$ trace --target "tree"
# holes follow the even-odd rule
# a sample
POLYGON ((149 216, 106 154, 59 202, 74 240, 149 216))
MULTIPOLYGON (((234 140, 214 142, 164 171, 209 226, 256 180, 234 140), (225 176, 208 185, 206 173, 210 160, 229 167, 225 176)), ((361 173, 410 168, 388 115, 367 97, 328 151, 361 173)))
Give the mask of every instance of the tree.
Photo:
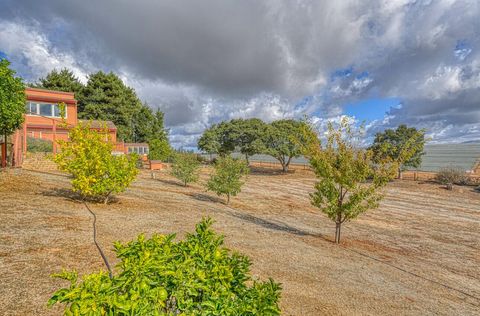
POLYGON ((339 128, 335 129, 330 122, 328 129, 327 141, 323 146, 312 126, 304 127, 304 138, 303 153, 308 159, 318 180, 315 185, 315 191, 310 194, 312 205, 316 206, 336 223, 335 242, 340 243, 341 224, 354 218, 366 211, 377 207, 382 196, 379 192, 380 187, 385 186, 395 171, 396 164, 389 161, 373 163, 372 157, 374 152, 357 147, 355 140, 356 136, 352 131, 351 126, 347 120, 343 120, 339 128))
POLYGON ((171 174, 178 179, 181 180, 185 187, 189 183, 198 181, 200 164, 195 154, 187 153, 178 153, 175 157, 172 165, 172 169, 171 174))
POLYGON ((5 59, 0 59, 0 135, 3 136, 2 155, 1 167, 6 167, 7 147, 7 137, 15 132, 20 127, 24 120, 25 106, 25 93, 23 81, 20 77, 15 77, 15 71, 9 68, 10 62, 5 59))
POLYGON ((221 122, 221 123, 212 125, 209 129, 205 130, 198 142, 198 148, 203 151, 209 154, 217 154, 222 157, 229 155, 235 150, 235 141, 232 137, 232 126, 227 122, 221 122))
POLYGON ((138 172, 136 168, 137 155, 127 156, 123 155, 117 156, 112 155, 112 151, 114 146, 109 140, 105 140, 109 132, 91 130, 88 125, 79 124, 69 132, 69 141, 59 141, 62 150, 53 158, 60 170, 68 172, 72 175, 72 183, 73 191, 78 192, 85 198, 102 198, 106 205, 111 194, 122 192, 128 187, 135 178, 138 172))
POLYGON ((229 156, 217 160, 214 166, 214 173, 212 174, 210 179, 207 183, 207 190, 215 192, 218 196, 227 195, 227 205, 230 201, 230 196, 236 196, 240 192, 243 185, 244 184, 243 177, 248 174, 248 167, 244 161, 235 159, 229 156))
POLYGON ((188 234, 184 240, 176 241, 175 234, 163 235, 155 234, 149 239, 140 234, 137 239, 124 244, 117 242, 114 246, 114 250, 119 260, 118 273, 110 279, 106 272, 94 273, 84 276, 80 282, 76 272, 64 271, 53 276, 70 281, 69 285, 56 291, 48 302, 49 306, 60 303, 65 305, 64 315, 117 315, 121 316, 134 315, 161 315, 165 316, 182 315, 242 315, 249 316, 260 315, 269 316, 280 315, 279 302, 281 287, 271 279, 264 282, 252 281, 250 274, 251 260, 246 256, 230 250, 224 247, 224 237, 215 233, 211 228, 212 220, 204 219, 196 225, 195 233, 188 234))
POLYGON ((283 172, 287 172, 292 158, 301 156, 301 143, 302 132, 305 122, 288 119, 271 122, 266 129, 263 139, 263 143, 265 147, 265 153, 272 156, 281 163, 283 172))
POLYGON ((170 145, 166 139, 154 139, 149 142, 149 151, 148 158, 151 160, 159 160, 164 162, 168 160, 172 155, 173 151, 170 145))
POLYGON ((125 85, 119 77, 113 73, 98 72, 90 75, 86 86, 81 83, 71 70, 65 68, 60 71, 54 70, 48 74, 45 78, 41 78, 35 86, 42 88, 70 92, 74 92, 78 102, 79 118, 88 119, 109 120, 113 121, 118 128, 118 137, 124 141, 137 142, 148 142, 154 139, 166 139, 168 134, 164 127, 164 114, 158 109, 155 113, 147 103, 142 103, 137 96, 133 89, 125 85))
POLYGON ((77 100, 81 101, 81 93, 84 87, 84 86, 74 74, 72 71, 66 68, 64 68, 59 71, 55 69, 49 73, 44 78, 40 78, 38 83, 34 85, 36 87, 53 90, 68 92, 74 92, 77 100))
POLYGON ((398 162, 398 177, 402 179, 402 172, 407 167, 419 167, 421 164, 424 146, 426 141, 425 136, 425 130, 418 130, 413 127, 408 127, 405 125, 400 125, 395 129, 388 129, 381 133, 376 134, 373 145, 369 148, 374 152, 374 157, 375 161, 381 161, 387 158, 398 162))
POLYGON ((265 151, 265 146, 263 142, 263 138, 267 127, 265 123, 261 120, 257 118, 250 119, 234 119, 229 122, 230 126, 230 137, 238 150, 244 155, 248 165, 249 162, 249 157, 263 152, 265 151))
POLYGON ((112 121, 117 127, 117 135, 119 139, 129 142, 141 142, 146 140, 135 135, 135 126, 141 125, 138 121, 142 119, 138 112, 145 111, 144 106, 137 96, 133 89, 125 85, 121 79, 115 73, 105 73, 101 71, 90 75, 86 86, 83 90, 82 102, 79 102, 79 117, 84 119, 107 120, 112 121))

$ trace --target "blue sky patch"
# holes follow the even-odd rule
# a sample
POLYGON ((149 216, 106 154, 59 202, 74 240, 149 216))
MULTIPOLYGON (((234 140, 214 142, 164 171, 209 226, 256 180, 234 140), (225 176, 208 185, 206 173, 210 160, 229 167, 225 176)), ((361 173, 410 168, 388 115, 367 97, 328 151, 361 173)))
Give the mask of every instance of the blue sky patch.
POLYGON ((400 103, 400 99, 396 98, 372 98, 370 99, 362 100, 354 103, 348 104, 344 107, 344 114, 351 116, 355 116, 358 120, 363 121, 370 121, 383 118, 386 112, 387 112, 393 107, 397 107, 400 103))

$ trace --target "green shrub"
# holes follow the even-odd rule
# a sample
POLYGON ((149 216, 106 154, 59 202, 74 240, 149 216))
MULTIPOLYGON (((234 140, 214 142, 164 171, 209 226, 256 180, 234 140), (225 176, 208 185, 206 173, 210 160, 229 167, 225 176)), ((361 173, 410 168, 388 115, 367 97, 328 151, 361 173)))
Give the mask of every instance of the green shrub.
POLYGON ((242 179, 249 171, 246 161, 234 159, 229 156, 226 157, 217 159, 217 160, 214 166, 214 172, 207 184, 207 189, 216 193, 220 196, 223 195, 227 195, 227 205, 230 200, 230 196, 236 196, 241 190, 241 188, 244 183, 242 179))
POLYGON ((45 153, 49 152, 49 153, 53 152, 53 142, 48 140, 43 139, 39 139, 31 137, 27 137, 27 151, 33 153, 38 152, 45 153))
POLYGON ((126 189, 135 178, 138 172, 136 166, 136 162, 138 158, 136 155, 126 156, 125 155, 117 156, 112 155, 113 143, 105 139, 105 132, 98 132, 90 129, 88 125, 79 124, 69 132, 69 141, 59 141, 61 148, 60 153, 55 156, 54 160, 57 164, 60 170, 68 172, 73 176, 72 184, 74 192, 79 192, 83 197, 102 198, 106 204, 111 194, 122 192, 126 189))
POLYGON ((197 158, 197 155, 188 153, 180 153, 175 155, 174 161, 172 165, 172 169, 171 174, 178 179, 181 180, 185 187, 189 183, 198 181, 199 175, 199 170, 200 164, 197 158))
POLYGON ((453 166, 449 166, 440 169, 435 178, 438 182, 445 185, 448 190, 452 190, 453 188, 453 184, 465 184, 467 181, 467 177, 465 172, 462 168, 453 166))
POLYGON ((173 153, 173 151, 170 145, 166 139, 154 139, 149 142, 149 151, 148 158, 151 160, 159 160, 165 162, 170 159, 173 153))
POLYGON ((187 235, 185 240, 174 242, 175 235, 153 235, 149 240, 142 235, 127 244, 115 243, 115 251, 120 261, 117 267, 118 273, 110 279, 107 273, 103 272, 85 275, 80 283, 76 272, 63 272, 54 276, 71 281, 70 286, 56 291, 48 302, 49 306, 58 303, 65 303, 65 315, 72 315, 266 315, 280 315, 278 304, 281 289, 280 285, 271 280, 264 282, 251 281, 249 270, 251 263, 249 257, 230 251, 223 247, 223 236, 217 235, 211 228, 212 221, 204 218, 196 227, 196 233, 187 235))

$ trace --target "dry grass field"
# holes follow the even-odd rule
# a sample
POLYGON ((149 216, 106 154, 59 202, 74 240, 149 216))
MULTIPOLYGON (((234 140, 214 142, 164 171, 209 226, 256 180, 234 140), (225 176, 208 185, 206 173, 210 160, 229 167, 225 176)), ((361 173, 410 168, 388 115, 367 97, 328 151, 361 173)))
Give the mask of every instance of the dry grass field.
MULTIPOLYGON (((281 306, 284 315, 480 315, 480 194, 467 187, 455 187, 452 193, 435 184, 407 181, 390 183, 385 190, 386 196, 379 209, 361 215, 357 220, 344 225, 341 245, 333 245, 334 224, 309 204, 308 194, 315 180, 310 172, 301 170, 285 175, 259 168, 249 176, 243 191, 227 206, 211 192, 205 192, 201 183, 185 188, 169 175, 162 173, 152 180, 149 172, 144 172, 127 192, 119 196, 117 202, 109 205, 92 204, 91 208, 97 213, 98 237, 111 261, 115 261, 111 247, 115 240, 128 241, 141 232, 179 233, 180 238, 204 216, 212 216, 216 221, 214 228, 226 236, 226 245, 253 258, 252 275, 262 279, 272 277, 283 286, 281 306)), ((65 268, 85 273, 105 268, 92 240, 92 218, 83 205, 72 199, 68 178, 63 175, 18 170, 0 176, 0 315, 61 315, 60 306, 49 309, 45 304, 53 291, 66 283, 50 278, 51 274, 65 268)), ((204 168, 201 182, 205 181, 209 170, 204 168)))

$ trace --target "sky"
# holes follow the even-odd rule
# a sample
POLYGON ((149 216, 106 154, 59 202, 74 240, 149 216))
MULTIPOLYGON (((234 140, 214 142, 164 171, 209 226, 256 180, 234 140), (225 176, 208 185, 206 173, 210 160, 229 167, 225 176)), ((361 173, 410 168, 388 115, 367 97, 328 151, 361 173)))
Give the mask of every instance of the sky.
POLYGON ((86 82, 88 74, 99 70, 116 72, 150 107, 164 110, 171 143, 176 147, 195 148, 197 139, 211 124, 234 118, 258 117, 268 122, 279 119, 309 116, 321 133, 329 121, 339 122, 346 115, 357 123, 364 122, 369 140, 377 132, 403 124, 425 129, 432 142, 449 143, 480 140, 480 2, 476 0, 387 0, 353 1, 255 0, 170 1, 155 0, 81 0, 0 0, 0 55, 8 58, 19 75, 29 82, 34 82, 54 69, 70 68, 81 81, 86 82))

